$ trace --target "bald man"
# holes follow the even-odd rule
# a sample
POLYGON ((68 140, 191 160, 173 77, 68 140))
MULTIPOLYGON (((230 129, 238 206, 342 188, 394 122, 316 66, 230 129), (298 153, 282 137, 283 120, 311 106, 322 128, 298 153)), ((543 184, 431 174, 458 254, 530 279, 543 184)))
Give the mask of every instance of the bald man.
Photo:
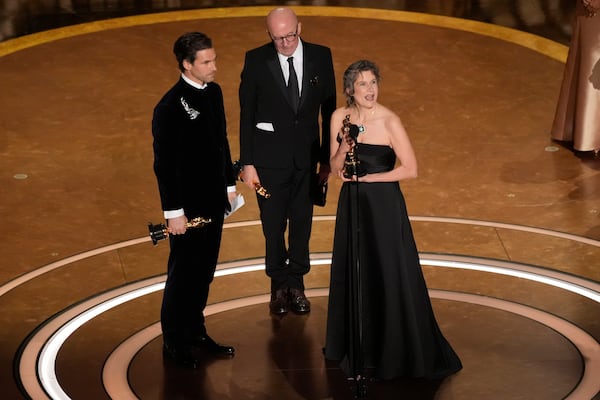
POLYGON ((281 316, 289 311, 301 314, 310 312, 310 302, 304 294, 304 275, 310 271, 309 248, 313 210, 310 194, 310 185, 319 165, 318 179, 322 182, 329 176, 329 126, 331 115, 336 107, 336 85, 330 48, 304 41, 301 37, 302 26, 293 10, 283 7, 272 10, 265 19, 269 42, 246 53, 239 90, 240 110, 240 161, 243 166, 241 178, 251 189, 259 182, 271 195, 270 199, 257 195, 266 247, 265 255, 266 273, 271 279, 270 312, 281 316), (289 234, 287 244, 284 236, 287 229, 289 234))

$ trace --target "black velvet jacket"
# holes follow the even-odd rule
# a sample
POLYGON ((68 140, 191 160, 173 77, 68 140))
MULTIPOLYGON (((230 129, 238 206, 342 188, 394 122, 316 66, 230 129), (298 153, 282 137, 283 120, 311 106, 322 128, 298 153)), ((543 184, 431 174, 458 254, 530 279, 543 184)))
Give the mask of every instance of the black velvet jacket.
POLYGON ((188 219, 199 216, 216 218, 230 208, 227 196, 227 186, 236 185, 227 135, 222 91, 217 83, 209 83, 205 89, 197 89, 181 79, 167 92, 154 109, 152 124, 154 155, 154 169, 157 179, 163 211, 183 208, 188 219))

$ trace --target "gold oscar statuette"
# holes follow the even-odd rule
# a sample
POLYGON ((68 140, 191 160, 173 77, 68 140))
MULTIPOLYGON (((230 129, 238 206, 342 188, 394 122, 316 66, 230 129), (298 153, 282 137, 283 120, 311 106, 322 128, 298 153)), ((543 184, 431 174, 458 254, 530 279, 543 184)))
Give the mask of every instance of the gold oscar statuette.
POLYGON ((255 187, 256 193, 265 198, 266 199, 270 198, 271 196, 271 195, 263 186, 258 183, 255 183, 255 187))
MULTIPOLYGON (((155 224, 149 223, 148 225, 149 235, 152 239, 153 245, 157 245, 158 241, 166 239, 169 235, 167 227, 163 224, 155 224)), ((198 217, 191 220, 186 223, 186 227, 187 229, 203 227, 209 223, 211 223, 211 218, 198 217)))
POLYGON ((359 131, 357 125, 350 125, 350 115, 346 115, 346 116, 343 122, 343 131, 350 136, 354 143, 352 147, 348 153, 347 151, 346 157, 344 163, 344 169, 343 174, 345 178, 350 179, 354 176, 361 177, 367 174, 361 166, 358 158, 357 151, 358 146, 357 139, 359 131))

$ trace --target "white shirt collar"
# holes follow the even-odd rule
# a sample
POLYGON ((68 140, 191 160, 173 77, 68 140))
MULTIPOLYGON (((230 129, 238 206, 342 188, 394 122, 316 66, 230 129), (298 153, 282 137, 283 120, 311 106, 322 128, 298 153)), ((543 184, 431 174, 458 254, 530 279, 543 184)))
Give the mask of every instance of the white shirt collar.
POLYGON ((190 85, 198 89, 205 89, 207 86, 206 82, 202 85, 190 79, 182 73, 181 76, 184 81, 190 85))

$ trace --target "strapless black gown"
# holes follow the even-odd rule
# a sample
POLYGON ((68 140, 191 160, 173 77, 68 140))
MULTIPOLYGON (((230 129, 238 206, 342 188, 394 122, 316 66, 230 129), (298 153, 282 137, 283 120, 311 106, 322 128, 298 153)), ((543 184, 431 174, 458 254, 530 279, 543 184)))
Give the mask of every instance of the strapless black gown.
MULTIPOLYGON (((363 365, 367 374, 380 379, 402 377, 438 379, 459 371, 462 367, 460 360, 439 329, 431 306, 403 196, 398 182, 372 183, 345 182, 342 186, 338 202, 331 273, 325 353, 326 359, 339 361, 341 367, 349 377, 355 377, 351 362, 353 350, 351 335, 352 316, 358 315, 349 299, 349 270, 353 268, 352 247, 354 221, 359 220, 358 249, 360 268, 361 301, 362 349, 363 365)), ((396 158, 389 146, 360 144, 357 151, 361 165, 370 173, 393 170, 396 158)))

